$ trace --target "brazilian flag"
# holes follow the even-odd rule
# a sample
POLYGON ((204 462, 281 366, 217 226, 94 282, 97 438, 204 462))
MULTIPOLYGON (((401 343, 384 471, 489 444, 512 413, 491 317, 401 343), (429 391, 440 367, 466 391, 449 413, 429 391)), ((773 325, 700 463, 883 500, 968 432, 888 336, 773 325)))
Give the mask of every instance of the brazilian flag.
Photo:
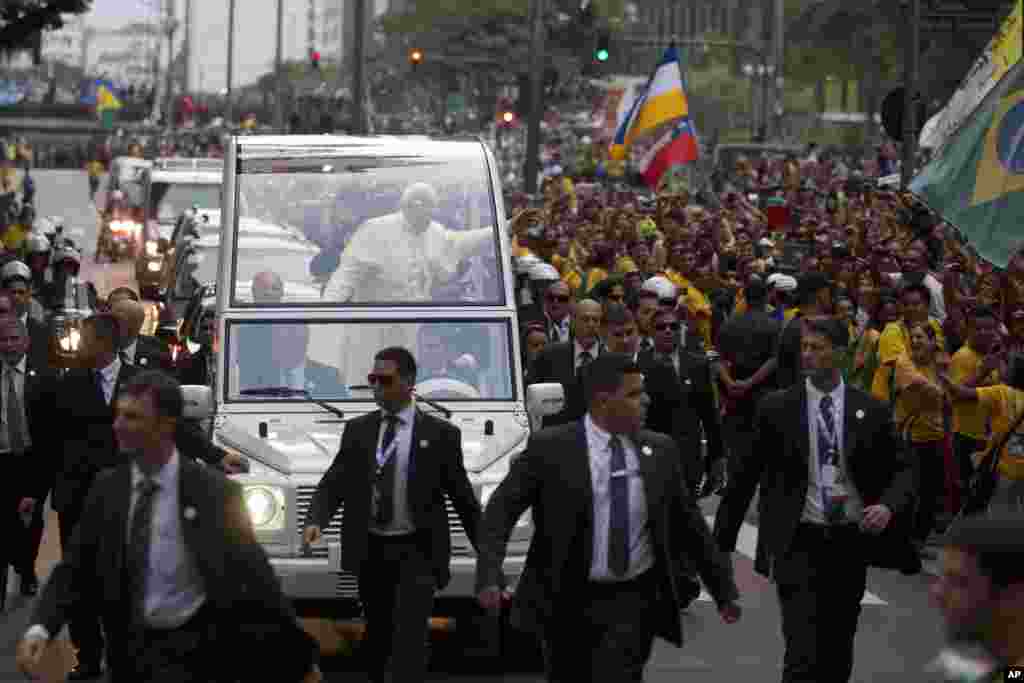
POLYGON ((910 189, 930 207, 959 229, 985 259, 998 266, 1005 267, 1013 250, 1024 243, 1024 60, 1021 60, 1006 74, 962 125, 938 156, 929 163, 911 183, 910 189))

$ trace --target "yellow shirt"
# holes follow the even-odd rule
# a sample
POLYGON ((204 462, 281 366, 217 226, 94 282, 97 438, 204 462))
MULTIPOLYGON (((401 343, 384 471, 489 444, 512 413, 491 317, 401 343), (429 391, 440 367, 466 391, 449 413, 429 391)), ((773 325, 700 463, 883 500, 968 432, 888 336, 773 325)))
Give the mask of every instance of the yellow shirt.
MULTIPOLYGON (((1000 441, 1024 408, 1024 392, 1002 384, 977 389, 978 402, 991 416, 993 434, 985 453, 992 447, 995 442, 1000 441)), ((1024 480, 1024 439, 1020 436, 1011 436, 1000 458, 998 469, 1000 475, 1013 480, 1024 480)), ((1017 433, 1022 431, 1018 426, 1017 433)), ((977 462, 981 462, 982 455, 977 462)))
POLYGON ((705 349, 709 350, 713 348, 711 334, 711 304, 703 292, 692 284, 686 277, 676 271, 669 270, 664 274, 683 292, 679 298, 678 303, 687 309, 688 315, 694 323, 695 330, 703 340, 705 349))
MULTIPOLYGON (((928 396, 918 387, 906 387, 898 394, 894 415, 894 421, 897 426, 903 426, 910 416, 915 417, 910 429, 911 440, 915 443, 926 443, 942 440, 945 435, 943 416, 943 402, 928 396)), ((921 368, 915 366, 916 373, 924 376, 933 385, 940 386, 935 368, 921 368)))
MULTIPOLYGON (((888 403, 890 396, 889 381, 892 367, 895 367, 897 388, 901 389, 909 383, 917 373, 910 356, 910 333, 903 321, 887 324, 878 341, 879 368, 872 383, 872 395, 879 400, 888 403)), ((940 324, 932 319, 928 320, 935 332, 937 349, 941 350, 945 348, 945 341, 940 324)))
MULTIPOLYGON (((984 440, 988 439, 987 421, 988 413, 979 401, 953 401, 953 428, 956 433, 978 440, 984 440)), ((952 356, 950 370, 950 380, 956 384, 963 384, 967 379, 975 376, 982 364, 983 358, 975 351, 965 344, 952 356)), ((999 383, 998 374, 993 372, 977 386, 991 386, 999 383)))
POLYGON ((20 250, 29 231, 29 228, 18 223, 14 223, 7 228, 0 239, 3 243, 4 247, 9 250, 14 251, 20 250))
POLYGON ((586 292, 589 292, 601 282, 608 278, 608 273, 604 269, 598 268, 591 268, 586 277, 586 292))
POLYGON ((104 171, 104 166, 102 162, 94 160, 87 163, 86 168, 88 175, 93 177, 97 177, 102 175, 104 171))

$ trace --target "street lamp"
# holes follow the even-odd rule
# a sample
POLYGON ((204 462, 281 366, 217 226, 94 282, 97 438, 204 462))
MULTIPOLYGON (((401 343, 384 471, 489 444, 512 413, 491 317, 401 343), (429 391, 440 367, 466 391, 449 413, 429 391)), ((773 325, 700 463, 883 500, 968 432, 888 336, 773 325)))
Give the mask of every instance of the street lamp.
POLYGON ((751 81, 752 137, 758 137, 758 130, 762 139, 766 138, 769 113, 767 109, 767 89, 768 83, 773 77, 775 73, 775 66, 762 62, 758 64, 745 63, 742 68, 743 72, 751 81), (754 103, 754 81, 759 82, 761 95, 761 107, 760 126, 756 126, 756 118, 753 114, 755 108, 754 103))

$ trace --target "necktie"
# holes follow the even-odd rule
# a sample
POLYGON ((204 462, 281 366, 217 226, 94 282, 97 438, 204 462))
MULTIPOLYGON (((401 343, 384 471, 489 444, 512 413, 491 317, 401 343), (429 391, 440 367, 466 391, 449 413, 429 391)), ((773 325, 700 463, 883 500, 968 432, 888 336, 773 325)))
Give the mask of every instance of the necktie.
MULTIPOLYGON (((835 427, 833 411, 833 404, 831 396, 827 394, 822 397, 819 406, 819 412, 822 417, 818 432, 818 444, 819 472, 826 466, 835 464, 837 444, 835 434, 835 427)), ((830 486, 822 486, 822 497, 825 515, 827 520, 834 521, 839 511, 830 499, 831 495, 830 486)))
POLYGON ((107 396, 106 397, 104 376, 102 370, 93 370, 94 382, 104 403, 108 403, 107 396))
POLYGON ((26 442, 22 408, 16 391, 15 378, 16 370, 8 365, 7 370, 8 383, 5 404, 9 446, 12 451, 19 454, 24 452, 26 442))
POLYGON ((608 542, 608 568, 614 576, 624 576, 628 570, 629 564, 629 480, 626 467, 625 450, 619 437, 613 435, 609 443, 611 451, 610 476, 609 488, 610 492, 610 524, 608 542))
POLYGON ((373 492, 374 510, 374 521, 381 526, 387 526, 393 520, 394 506, 394 494, 396 470, 396 458, 392 446, 396 436, 399 419, 396 415, 390 415, 383 416, 387 423, 381 443, 381 454, 386 460, 382 463, 378 462, 373 492))
POLYGON ((147 476, 137 487, 138 495, 130 528, 126 553, 126 566, 129 583, 132 589, 132 599, 133 615, 141 624, 143 619, 151 540, 151 533, 154 501, 159 485, 147 476))

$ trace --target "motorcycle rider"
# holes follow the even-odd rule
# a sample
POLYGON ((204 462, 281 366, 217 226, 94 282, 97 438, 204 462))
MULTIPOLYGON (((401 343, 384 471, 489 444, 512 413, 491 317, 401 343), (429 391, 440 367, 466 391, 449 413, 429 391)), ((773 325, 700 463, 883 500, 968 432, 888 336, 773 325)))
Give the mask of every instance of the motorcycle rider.
MULTIPOLYGON (((30 283, 33 296, 42 304, 49 299, 49 291, 52 286, 52 273, 50 266, 51 245, 49 240, 42 232, 34 230, 27 238, 24 247, 26 263, 31 273, 30 283)), ((40 220, 36 220, 35 226, 40 225, 40 220)))
POLYGON ((32 273, 27 265, 21 261, 12 261, 0 268, 0 289, 9 291, 14 299, 18 317, 28 324, 26 317, 42 323, 46 320, 46 313, 41 303, 32 295, 31 286, 32 273))
POLYGON ((53 258, 53 288, 51 294, 51 298, 47 307, 52 309, 68 307, 70 304, 77 308, 87 308, 95 311, 98 307, 98 295, 95 287, 92 282, 81 282, 78 278, 81 260, 80 254, 74 247, 64 246, 55 250, 53 258))

